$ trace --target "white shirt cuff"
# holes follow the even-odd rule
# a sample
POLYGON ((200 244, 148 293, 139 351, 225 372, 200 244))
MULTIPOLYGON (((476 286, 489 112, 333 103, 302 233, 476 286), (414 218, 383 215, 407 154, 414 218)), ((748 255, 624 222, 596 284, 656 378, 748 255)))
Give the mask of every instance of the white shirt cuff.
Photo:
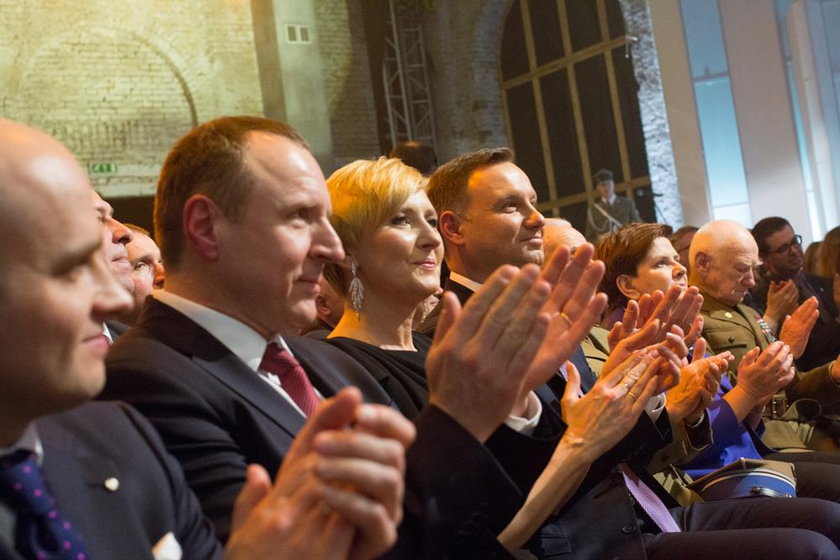
POLYGON ((666 397, 664 393, 661 393, 650 398, 645 407, 645 410, 651 419, 656 422, 664 409, 666 402, 666 397))
POLYGON ((521 434, 528 436, 532 435, 538 425, 539 419, 542 413, 542 403, 533 391, 528 394, 528 405, 524 417, 515 416, 511 415, 505 420, 505 424, 513 430, 521 434))

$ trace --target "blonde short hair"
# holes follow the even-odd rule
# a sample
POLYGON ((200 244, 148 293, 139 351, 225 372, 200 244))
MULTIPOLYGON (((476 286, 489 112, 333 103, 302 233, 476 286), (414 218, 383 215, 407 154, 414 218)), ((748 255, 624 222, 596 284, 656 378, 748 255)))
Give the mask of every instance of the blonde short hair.
MULTIPOLYGON (((415 169, 402 163, 399 159, 381 157, 376 160, 357 160, 335 171, 326 181, 332 204, 333 213, 330 220, 346 250, 351 251, 357 247, 362 237, 373 231, 395 215, 413 193, 426 189, 427 180, 415 169)), ((332 286, 341 293, 345 293, 344 275, 336 265, 328 265, 324 275, 332 286)))

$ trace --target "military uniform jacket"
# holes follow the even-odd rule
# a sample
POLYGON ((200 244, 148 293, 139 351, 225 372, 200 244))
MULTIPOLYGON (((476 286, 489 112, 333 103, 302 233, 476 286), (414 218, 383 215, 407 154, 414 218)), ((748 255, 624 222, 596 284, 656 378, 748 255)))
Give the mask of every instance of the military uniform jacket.
POLYGON ((607 205, 602 199, 598 198, 588 209, 585 237, 589 240, 594 242, 602 234, 614 231, 619 227, 612 220, 622 225, 634 222, 640 222, 641 218, 635 205, 631 199, 617 195, 611 205, 607 205), (607 216, 608 214, 612 219, 611 221, 607 216))
MULTIPOLYGON (((755 310, 743 304, 729 306, 701 290, 704 300, 701 312, 704 318, 703 335, 715 353, 730 351, 735 359, 730 364, 729 375, 734 385, 737 381, 737 369, 743 357, 748 351, 757 346, 763 350, 770 345, 772 333, 765 332, 758 322, 760 318, 755 310)), ((806 372, 797 371, 793 381, 784 389, 789 403, 805 398, 814 399, 825 407, 840 402, 840 387, 830 377, 828 363, 806 372)), ((764 439, 767 444, 775 448, 802 447, 802 442, 791 429, 789 440, 777 431, 770 429, 764 439), (767 439, 772 431, 772 439, 767 439)))

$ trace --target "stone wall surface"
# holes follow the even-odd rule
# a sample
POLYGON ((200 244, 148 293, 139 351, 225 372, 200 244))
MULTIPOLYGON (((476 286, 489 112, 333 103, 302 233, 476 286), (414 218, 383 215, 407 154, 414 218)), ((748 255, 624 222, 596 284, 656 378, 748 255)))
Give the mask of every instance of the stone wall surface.
POLYGON ((94 184, 109 196, 150 194, 162 159, 173 142, 195 124, 223 114, 262 114, 262 103, 255 54, 251 14, 248 0, 137 0, 130 2, 91 0, 76 3, 68 0, 0 0, 0 115, 27 123, 57 136, 89 167, 94 184))
POLYGON ((676 174, 676 170, 658 57, 650 12, 647 0, 620 0, 625 20, 627 34, 633 38, 632 51, 635 77, 639 85, 638 96, 650 177, 654 194, 659 198, 657 205, 657 219, 676 228, 683 226, 683 214, 676 174))
MULTIPOLYGON (((317 22, 317 34, 322 61, 331 125, 334 157, 336 167, 360 158, 369 158, 380 154, 376 125, 376 112, 371 83, 371 72, 369 63, 360 2, 365 0, 314 0, 317 22)), ((325 173, 332 171, 325 168, 325 173)))
POLYGON ((432 86, 439 160, 443 162, 461 153, 479 148, 507 145, 508 141, 503 118, 501 91, 498 69, 499 46, 508 0, 460 0, 456 2, 436 2, 425 16, 423 23, 429 60, 429 75, 432 86))

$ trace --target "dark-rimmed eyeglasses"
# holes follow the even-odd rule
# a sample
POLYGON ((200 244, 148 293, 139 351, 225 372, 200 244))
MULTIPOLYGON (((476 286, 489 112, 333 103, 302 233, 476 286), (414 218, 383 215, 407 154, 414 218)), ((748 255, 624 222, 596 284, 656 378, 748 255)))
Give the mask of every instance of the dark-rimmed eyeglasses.
POLYGON ((790 251, 790 249, 796 247, 801 248, 802 240, 801 235, 795 234, 792 240, 771 251, 768 251, 768 253, 773 254, 784 254, 790 251))

